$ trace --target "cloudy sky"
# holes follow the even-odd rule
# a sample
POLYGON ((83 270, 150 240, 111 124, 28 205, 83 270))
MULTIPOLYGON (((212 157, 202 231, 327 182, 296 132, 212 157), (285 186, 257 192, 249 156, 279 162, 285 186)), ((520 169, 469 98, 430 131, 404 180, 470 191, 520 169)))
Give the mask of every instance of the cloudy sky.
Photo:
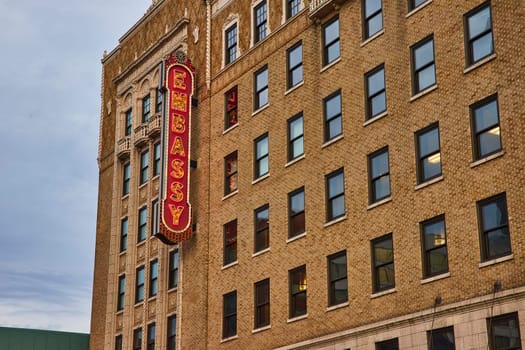
POLYGON ((89 326, 95 235, 98 170, 96 161, 100 104, 100 59, 104 50, 111 51, 117 44, 119 37, 144 14, 152 0, 0 0, 0 273, 0 326, 24 327, 82 332, 89 332, 89 326))

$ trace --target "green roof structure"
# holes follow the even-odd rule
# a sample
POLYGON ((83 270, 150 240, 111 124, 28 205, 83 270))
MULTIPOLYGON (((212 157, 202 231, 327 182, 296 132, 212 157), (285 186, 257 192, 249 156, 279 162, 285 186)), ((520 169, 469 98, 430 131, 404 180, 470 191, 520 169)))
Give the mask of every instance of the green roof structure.
POLYGON ((89 350, 89 334, 54 331, 29 329, 15 328, 0 327, 0 349, 5 350, 89 350))

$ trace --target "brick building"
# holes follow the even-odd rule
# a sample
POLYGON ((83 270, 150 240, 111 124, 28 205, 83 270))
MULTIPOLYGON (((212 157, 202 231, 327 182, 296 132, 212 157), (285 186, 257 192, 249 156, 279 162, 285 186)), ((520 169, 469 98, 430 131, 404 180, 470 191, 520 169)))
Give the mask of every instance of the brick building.
POLYGON ((524 131, 525 53, 521 34, 525 29, 525 6, 522 1, 440 0, 155 0, 144 16, 121 38, 117 47, 103 58, 102 99, 99 155, 100 181, 90 349, 450 349, 522 349, 525 344, 525 158, 524 131), (186 53, 196 70, 196 90, 193 103, 191 134, 191 196, 194 234, 192 238, 172 247, 154 237, 158 220, 159 175, 163 172, 161 139, 164 93, 163 60, 175 51, 186 53))

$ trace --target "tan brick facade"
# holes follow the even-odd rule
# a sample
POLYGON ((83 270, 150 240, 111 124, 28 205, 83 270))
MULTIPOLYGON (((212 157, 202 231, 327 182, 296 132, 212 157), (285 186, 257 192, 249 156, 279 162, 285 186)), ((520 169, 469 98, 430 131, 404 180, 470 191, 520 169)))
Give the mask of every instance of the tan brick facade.
POLYGON ((253 9, 261 2, 246 0, 188 1, 156 0, 143 18, 121 38, 119 46, 103 59, 102 106, 99 159, 100 179, 91 339, 91 349, 115 349, 116 336, 122 335, 124 349, 132 349, 133 329, 143 328, 142 348, 146 348, 147 325, 156 322, 156 349, 167 349, 167 317, 177 316, 177 346, 181 349, 374 349, 374 343, 398 337, 400 349, 426 349, 428 330, 453 326, 456 349, 487 349, 490 317, 517 312, 522 348, 525 344, 525 160, 524 131, 525 55, 520 35, 525 29, 525 6, 518 0, 491 1, 490 6, 494 51, 474 65, 465 58, 465 15, 480 5, 490 3, 477 0, 453 1, 428 0, 409 13, 407 0, 382 0, 382 30, 367 40, 363 40, 363 0, 300 1, 300 13, 286 20, 285 0, 267 0, 267 38, 253 45, 253 9), (162 59, 179 48, 185 51, 197 70, 197 106, 192 110, 192 158, 198 164, 191 174, 191 193, 196 229, 194 237, 174 248, 151 237, 152 203, 158 196, 159 177, 152 177, 154 145, 161 137, 153 131, 144 137, 141 130, 153 130, 155 126, 140 124, 142 97, 151 92, 153 110, 162 59), (507 251, 496 258, 485 257, 477 202, 505 192, 510 242, 507 251), (487 157, 473 157, 473 104, 497 93, 501 148, 487 157), (444 214, 448 270, 429 279, 424 273, 420 222, 444 214), (421 184, 417 181, 415 133, 434 123, 438 123, 442 175, 421 184), (395 286, 380 293, 373 293, 371 240, 392 233, 395 286), (421 93, 413 92, 411 47, 432 35, 436 83, 421 93), (377 204, 370 205, 368 155, 387 146, 391 196, 377 204), (327 256, 346 249, 348 302, 329 308, 327 256), (367 121, 365 75, 383 63, 385 75, 386 113, 367 121), (301 317, 289 319, 289 270, 306 264, 307 282, 307 314, 301 317), (327 220, 326 176, 339 168, 344 170, 345 214, 334 221, 327 220), (342 106, 342 136, 325 142, 323 99, 340 90, 342 106), (288 194, 304 185, 306 234, 288 240, 289 216, 288 194), (254 330, 254 282, 270 279, 270 326, 254 330), (289 163, 287 121, 302 111, 304 123, 304 157, 289 163), (339 18, 340 57, 328 66, 323 65, 323 25, 335 17, 339 18), (254 251, 254 209, 269 205, 269 249, 257 255, 254 251), (287 86, 287 50, 301 41, 303 82, 290 90, 287 86), (268 133, 269 174, 254 180, 254 139, 268 133), (235 337, 223 338, 223 294, 237 291, 235 337), (223 267, 224 224, 237 219, 237 260, 223 267), (254 72, 267 65, 269 104, 254 112, 254 72), (225 197, 225 157, 236 150, 238 158, 238 191, 225 197), (238 93, 238 124, 225 131, 225 93, 236 85, 238 93), (238 35, 236 60, 225 67, 225 31, 236 22, 238 35), (180 255, 178 288, 168 290, 168 253, 177 248, 180 255), (159 260, 158 296, 147 299, 150 260, 159 260), (138 209, 148 206, 148 239, 137 244, 138 209), (135 304, 135 270, 144 264, 146 300, 135 304), (140 153, 149 148, 149 181, 139 186, 140 153), (126 275, 125 308, 117 313, 118 276, 126 275), (120 253, 120 224, 125 216, 129 222, 128 247, 120 253), (131 107, 135 113, 128 151, 125 134, 125 112, 131 107), (122 197, 123 165, 130 162, 130 194, 122 197), (501 281, 501 288, 493 293, 495 280, 501 281), (443 302, 434 305, 438 294, 443 302))

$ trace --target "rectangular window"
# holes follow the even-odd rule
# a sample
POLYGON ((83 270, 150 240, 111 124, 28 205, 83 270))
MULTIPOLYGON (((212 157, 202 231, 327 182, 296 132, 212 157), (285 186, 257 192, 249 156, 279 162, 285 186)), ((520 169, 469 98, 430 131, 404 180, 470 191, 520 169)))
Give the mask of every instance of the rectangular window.
POLYGON ((415 9, 423 4, 430 0, 409 0, 409 11, 411 11, 415 9))
POLYGON ((225 98, 225 130, 230 128, 238 123, 238 93, 237 86, 235 86, 227 92, 226 91, 225 98))
POLYGON ((329 298, 328 302, 329 306, 337 305, 348 301, 347 269, 347 261, 346 250, 327 257, 328 269, 328 280, 329 298))
POLYGON ((345 190, 344 181, 344 169, 340 169, 326 176, 326 221, 328 222, 341 217, 345 216, 345 199, 344 194, 345 190))
POLYGON ((145 240, 147 236, 147 206, 145 206, 139 209, 138 218, 138 231, 137 242, 141 242, 145 240))
POLYGON ((302 46, 302 42, 300 42, 287 50, 287 88, 289 89, 297 85, 303 81, 303 67, 302 46))
POLYGON ((363 41, 371 37, 383 29, 382 1, 383 0, 363 0, 363 41))
POLYGON ((420 223, 421 239, 423 255, 423 277, 426 278, 448 272, 448 259, 446 233, 445 222, 445 217, 443 215, 430 219, 420 223))
POLYGON ((118 292, 117 307, 117 311, 123 310, 125 305, 125 275, 121 275, 118 279, 118 292))
POLYGON ((120 245, 120 252, 124 252, 127 248, 128 227, 128 218, 126 217, 121 220, 121 226, 120 245))
POLYGON ((176 340, 177 328, 176 315, 175 315, 168 317, 167 332, 167 350, 176 350, 176 340))
POLYGON ((286 0, 286 18, 288 19, 296 15, 300 10, 301 0, 286 0))
POLYGON ((489 335, 490 347, 491 350, 521 350, 521 343, 519 321, 517 313, 512 313, 489 318, 487 321, 489 335))
POLYGON ((474 160, 476 160, 484 158, 492 154, 499 152, 502 148, 500 132, 498 104, 497 95, 492 95, 470 106, 471 114, 473 149, 474 160))
POLYGON ((132 131, 133 119, 132 114, 132 110, 130 107, 125 113, 125 136, 130 136, 132 131))
POLYGON ((432 34, 431 36, 423 40, 411 47, 412 68, 413 88, 413 93, 414 95, 436 84, 436 73, 434 53, 434 42, 432 34))
POLYGON ((149 290, 149 297, 152 297, 157 295, 158 289, 158 260, 156 259, 150 262, 149 290))
POLYGON ((490 0, 486 2, 467 13, 464 18, 465 32, 466 30, 465 36, 467 67, 494 53, 494 49, 492 29, 491 8, 490 0))
POLYGON ((147 350, 155 350, 156 327, 155 323, 152 323, 148 325, 147 330, 147 350))
POLYGON ((339 19, 340 18, 336 17, 331 20, 322 26, 323 55, 323 66, 327 66, 329 64, 333 62, 340 57, 340 44, 339 23, 339 19))
POLYGON ((269 141, 268 134, 264 134, 258 138, 254 142, 254 179, 261 177, 269 173, 269 141))
POLYGON ((237 22, 226 29, 225 36, 225 64, 227 65, 235 60, 237 56, 237 22))
POLYGON ((168 289, 176 288, 178 284, 178 280, 179 258, 179 254, 178 250, 174 250, 169 253, 169 268, 168 285, 168 289))
POLYGON ((288 162, 298 158, 304 154, 304 135, 303 116, 302 112, 288 120, 288 162))
POLYGON ((123 165, 123 178, 122 195, 124 196, 129 194, 130 192, 130 175, 131 177, 130 170, 130 164, 129 162, 123 165))
POLYGON ((161 169, 161 144, 162 143, 158 142, 154 144, 154 156, 153 171, 153 175, 154 177, 160 175, 161 169))
POLYGON ((223 265, 225 266, 234 262, 237 261, 237 220, 234 220, 224 225, 223 230, 224 228, 224 246, 223 265))
POLYGON ((324 114, 324 141, 327 142, 341 135, 343 131, 342 128, 342 117, 341 94, 340 90, 333 93, 327 97, 323 100, 324 114))
POLYGON ((149 151, 147 150, 143 152, 142 151, 140 158, 140 186, 148 181, 149 159, 149 151))
POLYGON ((263 68, 257 71, 254 75, 254 110, 257 110, 268 104, 269 99, 268 92, 269 94, 268 87, 268 67, 264 66, 263 68))
POLYGON ((307 314, 307 288, 306 269, 306 265, 304 265, 289 271, 289 289, 290 301, 289 318, 293 318, 307 314))
POLYGON ((122 339, 122 335, 118 335, 117 337, 116 335, 115 342, 115 350, 121 350, 123 349, 122 344, 123 346, 122 339))
POLYGON ((259 282, 255 283, 254 291, 255 297, 254 304, 255 308, 254 313, 254 329, 256 329, 270 325, 270 279, 266 279, 259 282))
POLYGON ((296 236, 305 232, 305 199, 304 186, 292 192, 288 196, 289 232, 288 237, 292 238, 296 236))
POLYGON ((269 248, 269 205, 267 204, 255 210, 254 217, 255 215, 255 226, 254 249, 255 253, 263 250, 269 248))
POLYGON ((160 88, 159 87, 156 91, 156 98, 155 111, 156 113, 160 113, 162 110, 163 95, 162 92, 160 88))
POLYGON ((506 194, 504 193, 477 202, 478 218, 478 225, 480 230, 481 250, 482 262, 511 254, 511 249, 510 234, 508 224, 508 216, 506 198, 506 194))
POLYGON ((150 100, 150 94, 147 94, 142 100, 142 123, 148 122, 150 118, 151 113, 150 100))
POLYGON ((159 212, 159 203, 158 199, 156 199, 152 201, 152 206, 151 231, 150 235, 153 236, 157 233, 159 232, 159 221, 160 217, 159 212))
POLYGON ((265 38, 267 34, 267 7, 266 0, 262 0, 254 9, 254 44, 257 43, 265 38))
POLYGON ((390 188, 389 161, 388 148, 384 148, 368 156, 369 180, 369 184, 370 204, 372 204, 388 197, 391 195, 390 188))
POLYGON ((375 117, 386 111, 387 107, 386 102, 385 73, 384 65, 382 64, 366 74, 365 76, 366 94, 366 118, 370 119, 375 117))
POLYGON ((393 339, 376 343, 375 349, 378 350, 397 350, 399 349, 398 340, 396 337, 395 339, 393 339))
POLYGON ((455 346, 454 331, 453 327, 444 328, 428 331, 427 334, 428 341, 428 345, 429 350, 455 350, 455 346))
POLYGON ((226 157, 225 158, 225 195, 229 194, 233 192, 237 191, 238 185, 237 161, 237 150, 226 157))
POLYGON ((135 303, 137 303, 143 301, 144 299, 145 270, 144 266, 141 266, 136 269, 136 275, 135 296, 135 303))
POLYGON ((373 278, 373 292, 375 293, 390 289, 395 287, 394 261, 393 248, 392 234, 388 234, 373 240, 371 243, 372 248, 373 278))
POLYGON ((142 328, 138 328, 133 331, 133 350, 141 350, 142 348, 142 328))
POLYGON ((227 294, 223 295, 223 333, 222 338, 225 339, 237 335, 237 293, 238 292, 234 291, 227 294))
POLYGON ((416 132, 417 181, 418 179, 418 183, 423 183, 437 177, 441 176, 442 172, 441 163, 439 126, 437 123, 416 132))

